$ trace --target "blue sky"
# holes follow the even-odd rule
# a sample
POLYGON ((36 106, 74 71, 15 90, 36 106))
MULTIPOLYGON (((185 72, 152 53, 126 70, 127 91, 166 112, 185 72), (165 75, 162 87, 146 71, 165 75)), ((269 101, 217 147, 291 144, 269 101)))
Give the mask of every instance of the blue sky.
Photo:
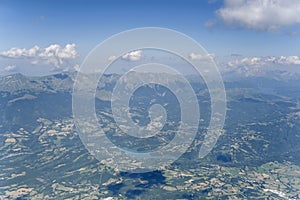
POLYGON ((179 0, 101 0, 97 1, 87 0, 65 0, 55 1, 45 0, 41 1, 35 0, 24 1, 20 0, 1 0, 0 5, 0 72, 5 73, 18 71, 29 74, 42 74, 68 67, 72 65, 80 64, 89 51, 99 43, 110 36, 119 32, 134 28, 152 26, 170 28, 184 33, 198 41, 207 51, 222 60, 231 59, 233 53, 248 59, 259 57, 274 56, 279 64, 280 56, 284 56, 282 60, 289 60, 297 66, 300 54, 300 21, 297 13, 300 13, 300 5, 298 0, 291 0, 281 1, 275 0, 179 0), (71 53, 69 59, 58 59, 58 63, 50 62, 35 62, 26 58, 27 54, 22 56, 8 54, 11 48, 28 50, 36 45, 42 50, 52 45, 60 45, 52 48, 64 51, 75 50, 77 55, 71 53), (68 49, 64 49, 67 44, 75 44, 68 49))

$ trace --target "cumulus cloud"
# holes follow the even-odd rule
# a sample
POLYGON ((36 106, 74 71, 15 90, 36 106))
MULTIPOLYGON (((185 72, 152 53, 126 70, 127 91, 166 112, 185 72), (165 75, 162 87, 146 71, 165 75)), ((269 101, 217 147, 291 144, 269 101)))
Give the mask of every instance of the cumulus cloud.
POLYGON ((230 67, 243 66, 248 65, 246 66, 260 65, 264 65, 265 63, 265 61, 258 57, 254 57, 250 58, 246 57, 245 58, 233 60, 234 61, 229 61, 227 65, 230 67))
POLYGON ((58 67, 63 64, 64 60, 72 59, 76 58, 76 57, 78 54, 75 48, 75 44, 67 44, 63 49, 60 45, 54 44, 55 45, 51 45, 43 50, 38 56, 50 64, 52 64, 58 67))
POLYGON ((290 26, 295 24, 300 23, 299 13, 300 13, 300 0, 225 0, 223 7, 216 11, 217 14, 226 24, 251 29, 263 31, 274 31, 286 26, 290 26))
POLYGON ((14 65, 8 65, 10 66, 6 66, 4 69, 5 72, 10 72, 15 70, 16 68, 16 66, 14 65))
POLYGON ((57 44, 53 44, 45 48, 42 48, 36 45, 33 47, 29 49, 21 48, 12 48, 9 50, 1 52, 0 53, 1 56, 6 58, 19 59, 31 59, 31 63, 33 64, 37 64, 40 62, 53 65, 58 68, 65 63, 64 62, 75 58, 78 56, 78 52, 76 50, 76 45, 74 44, 68 44, 63 47, 57 44))
POLYGON ((31 58, 37 55, 37 54, 40 49, 40 47, 36 46, 33 47, 29 49, 21 48, 11 48, 10 50, 1 52, 0 55, 4 57, 13 58, 31 58))
POLYGON ((267 57, 242 57, 222 64, 222 69, 221 69, 223 73, 229 73, 226 75, 242 75, 248 77, 253 77, 262 76, 271 77, 280 80, 284 80, 297 77, 297 75, 293 72, 300 67, 300 57, 296 56, 269 56, 267 57))
POLYGON ((7 66, 1 69, 1 66, 0 69, 0 74, 5 74, 9 72, 12 72, 16 70, 16 66, 14 65, 11 65, 7 66))
POLYGON ((189 55, 189 58, 192 60, 205 60, 203 61, 208 60, 210 60, 215 58, 215 55, 213 54, 204 54, 206 55, 192 53, 189 55))
POLYGON ((278 63, 286 65, 300 65, 300 58, 297 56, 282 56, 278 59, 278 63))
POLYGON ((285 66, 292 65, 299 65, 300 67, 300 57, 298 56, 281 56, 277 57, 273 56, 268 56, 270 57, 246 57, 239 59, 233 60, 228 62, 227 65, 229 67, 253 67, 261 67, 275 65, 281 65, 285 66))
POLYGON ((126 54, 122 56, 122 59, 130 61, 137 61, 141 59, 142 57, 142 50, 137 50, 135 51, 134 51, 127 53, 126 54))
POLYGON ((108 59, 110 61, 112 61, 116 59, 117 57, 113 55, 111 56, 109 56, 108 59))

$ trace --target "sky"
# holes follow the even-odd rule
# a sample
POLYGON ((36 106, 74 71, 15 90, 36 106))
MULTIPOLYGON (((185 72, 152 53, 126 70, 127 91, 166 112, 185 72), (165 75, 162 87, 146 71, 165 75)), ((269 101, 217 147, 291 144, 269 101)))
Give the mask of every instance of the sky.
MULTIPOLYGON (((222 66, 231 68, 243 66, 256 67, 275 65, 300 67, 300 0, 294 0, 98 0, 44 0, 40 1, 36 0, 0 0, 0 75, 4 75, 19 72, 29 75, 42 75, 75 69, 79 67, 87 54, 98 44, 113 35, 129 29, 145 27, 162 27, 176 30, 188 35, 202 45, 222 66)), ((123 57, 133 62, 142 57, 142 52, 133 52, 123 57)), ((190 59, 200 59, 196 55, 192 55, 190 59)))

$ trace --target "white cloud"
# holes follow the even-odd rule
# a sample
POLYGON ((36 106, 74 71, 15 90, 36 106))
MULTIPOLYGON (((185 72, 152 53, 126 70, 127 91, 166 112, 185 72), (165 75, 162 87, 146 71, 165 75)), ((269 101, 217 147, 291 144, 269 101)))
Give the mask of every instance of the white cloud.
POLYGON ((193 60, 205 60, 203 61, 207 60, 211 60, 215 58, 215 55, 213 54, 208 54, 202 55, 204 54, 199 54, 191 53, 189 56, 190 59, 193 60))
POLYGON ((300 65, 300 58, 297 56, 282 56, 278 59, 278 63, 286 65, 300 65))
POLYGON ((224 0, 224 6, 217 11, 217 15, 227 24, 241 27, 251 29, 265 31, 274 31, 280 29, 281 27, 294 25, 295 24, 300 23, 300 19, 299 15, 300 11, 300 0, 224 0))
POLYGON ((297 56, 270 56, 266 57, 246 57, 238 59, 233 60, 222 64, 223 68, 221 69, 223 73, 228 73, 228 75, 241 75, 249 77, 263 76, 270 77, 280 80, 283 79, 296 77, 295 71, 297 71, 300 66, 300 58, 297 56))
POLYGON ((260 67, 276 65, 278 66, 278 65, 282 66, 299 65, 300 67, 300 57, 296 56, 281 56, 277 57, 273 56, 268 56, 270 57, 246 57, 239 59, 234 60, 227 63, 227 67, 231 68, 238 67, 260 67))
POLYGON ((35 46, 28 50, 27 52, 27 56, 32 57, 33 57, 40 51, 40 47, 36 45, 35 46))
POLYGON ((245 58, 233 60, 233 61, 228 62, 228 66, 231 67, 239 66, 243 66, 248 65, 246 66, 260 65, 264 65, 265 63, 265 61, 258 57, 254 57, 250 58, 246 57, 245 58))
POLYGON ((134 51, 127 53, 126 54, 122 56, 122 59, 130 61, 137 61, 141 59, 142 57, 142 50, 137 50, 135 51, 134 51))
POLYGON ((10 66, 6 66, 4 69, 5 72, 10 72, 15 70, 16 68, 16 66, 14 65, 8 65, 10 66))
POLYGON ((55 45, 50 45, 50 46, 44 49, 38 55, 38 57, 46 61, 47 63, 52 64, 57 67, 58 67, 63 64, 64 60, 72 59, 76 58, 78 54, 75 48, 75 44, 67 44, 63 49, 60 45, 54 44, 55 45))
POLYGON ((111 56, 109 56, 108 60, 111 61, 115 60, 117 57, 113 55, 111 56))
POLYGON ((35 56, 36 56, 37 53, 40 49, 40 47, 36 46, 33 47, 29 49, 21 48, 11 48, 10 50, 1 52, 0 55, 4 57, 13 58, 27 58, 27 57, 31 58, 35 56))
POLYGON ((6 58, 21 59, 31 59, 31 63, 33 64, 37 64, 40 62, 44 62, 44 63, 53 65, 58 68, 62 65, 63 65, 65 61, 73 59, 77 57, 78 56, 78 52, 76 50, 76 45, 74 44, 68 44, 63 47, 57 44, 53 44, 45 48, 40 48, 40 47, 36 45, 33 47, 29 49, 21 48, 12 48, 9 50, 1 52, 0 53, 1 56, 6 58))
POLYGON ((38 60, 34 60, 30 63, 34 65, 35 65, 39 63, 39 61, 38 60))

